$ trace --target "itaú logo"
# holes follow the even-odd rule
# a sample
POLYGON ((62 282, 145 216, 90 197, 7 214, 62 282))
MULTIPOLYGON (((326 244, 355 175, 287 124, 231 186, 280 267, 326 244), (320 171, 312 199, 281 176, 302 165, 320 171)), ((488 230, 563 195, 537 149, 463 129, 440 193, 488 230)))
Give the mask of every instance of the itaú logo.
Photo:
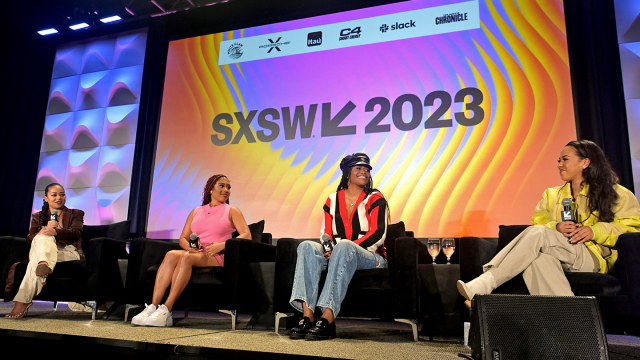
POLYGON ((391 30, 391 31, 396 30, 409 28, 416 27, 415 21, 411 20, 405 23, 400 23, 396 22, 396 23, 390 26, 386 24, 384 24, 379 28, 382 33, 384 33, 391 30))

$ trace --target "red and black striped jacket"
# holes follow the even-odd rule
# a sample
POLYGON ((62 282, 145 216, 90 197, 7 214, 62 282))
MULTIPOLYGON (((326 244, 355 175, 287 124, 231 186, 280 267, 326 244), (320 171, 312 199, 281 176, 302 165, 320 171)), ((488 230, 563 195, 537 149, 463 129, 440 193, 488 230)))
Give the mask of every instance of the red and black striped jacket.
POLYGON ((324 211, 324 220, 322 226, 321 233, 325 233, 332 237, 335 241, 346 240, 350 240, 370 251, 378 253, 386 258, 386 254, 384 243, 386 238, 388 213, 386 200, 380 192, 375 190, 367 196, 364 191, 362 192, 354 205, 354 209, 350 219, 347 215, 345 196, 345 189, 338 192, 331 194, 323 207, 324 211))

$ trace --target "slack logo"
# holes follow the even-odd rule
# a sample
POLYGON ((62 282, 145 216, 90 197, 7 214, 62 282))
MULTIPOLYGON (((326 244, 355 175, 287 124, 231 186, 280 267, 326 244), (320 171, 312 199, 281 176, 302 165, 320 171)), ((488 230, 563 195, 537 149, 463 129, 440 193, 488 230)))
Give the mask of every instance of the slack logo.
POLYGON ((309 47, 314 46, 318 46, 322 44, 322 33, 323 32, 320 31, 316 32, 308 33, 307 46, 309 47))
POLYGON ((390 26, 386 24, 384 24, 379 28, 382 33, 384 33, 391 30, 391 31, 400 29, 404 29, 414 27, 416 27, 415 21, 411 20, 408 22, 404 23, 400 23, 396 22, 396 23, 390 26))

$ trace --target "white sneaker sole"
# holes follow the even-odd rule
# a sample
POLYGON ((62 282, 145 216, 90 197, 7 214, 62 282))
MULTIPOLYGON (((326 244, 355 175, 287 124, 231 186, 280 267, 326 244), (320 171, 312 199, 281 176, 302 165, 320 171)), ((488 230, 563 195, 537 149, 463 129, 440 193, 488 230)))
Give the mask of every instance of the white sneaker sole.
POLYGON ((131 323, 132 325, 145 326, 145 323, 148 318, 138 318, 134 317, 133 319, 132 317, 131 323))
POLYGON ((173 325, 173 321, 172 317, 166 317, 168 318, 164 321, 163 321, 159 319, 148 318, 146 322, 145 320, 144 326, 162 327, 170 327, 173 325))

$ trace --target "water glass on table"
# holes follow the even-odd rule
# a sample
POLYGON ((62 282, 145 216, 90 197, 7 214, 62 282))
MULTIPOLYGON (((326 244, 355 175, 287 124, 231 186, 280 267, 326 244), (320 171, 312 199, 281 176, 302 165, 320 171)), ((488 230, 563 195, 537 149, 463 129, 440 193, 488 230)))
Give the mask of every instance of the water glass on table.
POLYGON ((452 238, 443 238, 442 243, 442 249, 443 253, 447 256, 447 264, 451 264, 450 262, 450 258, 454 252, 455 250, 455 240, 452 238))
POLYGON ((433 264, 437 263, 436 262, 436 258, 440 251, 440 239, 438 238, 429 238, 427 242, 428 250, 433 259, 433 264))

